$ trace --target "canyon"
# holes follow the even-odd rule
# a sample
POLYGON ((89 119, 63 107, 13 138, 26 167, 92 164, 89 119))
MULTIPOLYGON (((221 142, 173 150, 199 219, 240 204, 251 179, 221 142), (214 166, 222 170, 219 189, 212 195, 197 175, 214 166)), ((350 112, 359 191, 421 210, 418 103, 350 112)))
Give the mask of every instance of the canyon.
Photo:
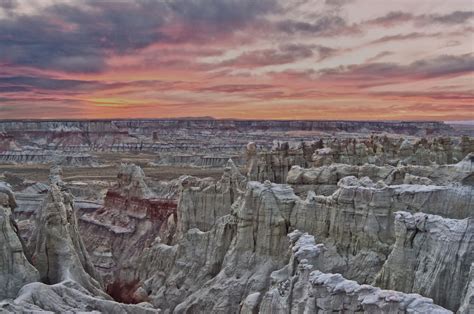
POLYGON ((191 120, 12 121, 0 121, 0 283, 0 312, 211 313, 474 313, 474 139, 471 133, 440 122, 290 121, 191 120))

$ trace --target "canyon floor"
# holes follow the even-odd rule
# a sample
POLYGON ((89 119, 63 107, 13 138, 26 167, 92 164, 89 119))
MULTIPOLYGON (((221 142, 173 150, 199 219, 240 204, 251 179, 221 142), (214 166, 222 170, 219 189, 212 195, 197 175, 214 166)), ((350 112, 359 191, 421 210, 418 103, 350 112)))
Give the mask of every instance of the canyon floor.
POLYGON ((98 120, 94 121, 0 121, 0 298, 0 313, 82 312, 100 313, 474 313, 474 141, 472 130, 437 122, 178 120, 98 120))

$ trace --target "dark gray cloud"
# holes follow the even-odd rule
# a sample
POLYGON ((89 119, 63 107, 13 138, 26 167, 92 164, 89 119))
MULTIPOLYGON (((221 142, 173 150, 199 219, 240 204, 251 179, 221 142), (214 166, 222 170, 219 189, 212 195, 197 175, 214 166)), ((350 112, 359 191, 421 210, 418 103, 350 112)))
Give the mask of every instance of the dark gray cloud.
POLYGON ((386 36, 380 38, 371 42, 371 44, 375 44, 384 43, 392 41, 415 40, 413 39, 428 38, 438 37, 443 34, 441 33, 427 33, 414 32, 406 34, 401 34, 386 36))
POLYGON ((267 90, 275 87, 276 86, 265 84, 222 84, 224 85, 219 85, 211 86, 200 89, 200 91, 222 92, 223 93, 234 93, 253 92, 265 90, 267 90))
POLYGON ((391 51, 383 51, 368 59, 367 60, 366 62, 369 63, 377 61, 382 58, 387 56, 395 54, 391 51))
POLYGON ((157 42, 173 43, 186 42, 207 42, 225 34, 227 36, 263 14, 277 8, 274 0, 264 0, 260 1, 246 0, 239 1, 229 0, 166 1, 154 0, 122 1, 94 1, 88 0, 75 5, 67 4, 58 4, 45 8, 34 15, 15 15, 7 19, 0 19, 0 62, 8 64, 71 72, 99 72, 105 70, 107 57, 112 54, 128 54, 157 42), (180 32, 169 32, 166 27, 180 25, 180 32))
POLYGON ((108 54, 129 52, 144 47, 160 39, 160 34, 156 29, 162 25, 162 19, 160 15, 152 16, 159 13, 159 6, 150 7, 144 2, 140 5, 131 3, 119 2, 112 6, 109 2, 99 1, 96 10, 90 10, 65 4, 49 7, 35 15, 31 16, 20 15, 11 19, 0 20, 0 39, 1 61, 10 64, 71 72, 97 72, 103 70, 106 65, 105 60, 108 54))
POLYGON ((52 91, 57 90, 80 91, 89 91, 96 90, 100 88, 103 88, 107 85, 99 82, 91 81, 73 80, 57 79, 43 77, 21 76, 11 76, 7 77, 0 77, 0 91, 7 92, 11 92, 21 90, 25 91, 44 90, 52 91))
POLYGON ((16 0, 0 0, 0 9, 9 10, 11 10, 17 7, 18 3, 18 1, 16 0))
POLYGON ((346 21, 341 17, 337 15, 323 15, 318 17, 314 21, 310 22, 293 20, 284 20, 276 23, 276 29, 284 33, 292 35, 299 33, 305 33, 314 36, 333 36, 350 34, 359 33, 360 31, 356 25, 348 25, 346 21))
POLYGON ((228 28, 238 26, 252 20, 261 14, 276 10, 278 8, 276 0, 241 0, 237 1, 233 0, 200 0, 196 1, 184 0, 169 0, 165 1, 174 13, 185 20, 191 23, 205 21, 214 27, 221 27, 228 28))
POLYGON ((336 54, 339 50, 325 46, 320 45, 316 45, 313 47, 318 53, 318 61, 321 61, 330 57, 336 54))
POLYGON ((466 22, 470 19, 474 17, 474 11, 456 11, 446 14, 434 14, 414 15, 410 13, 406 12, 398 11, 392 11, 383 16, 368 21, 365 23, 387 27, 391 27, 402 23, 409 22, 413 22, 418 25, 439 24, 451 25, 462 24, 466 22))
POLYGON ((443 15, 436 14, 428 15, 423 15, 418 18, 421 23, 425 23, 446 24, 462 24, 474 17, 474 11, 456 11, 451 13, 443 15))
POLYGON ((30 91, 30 88, 23 86, 18 86, 14 85, 12 86, 0 86, 0 94, 3 93, 7 93, 22 92, 26 92, 30 91))
POLYGON ((352 3, 356 0, 325 0, 325 4, 331 6, 340 7, 350 3, 352 3))
MULTIPOLYGON (((161 90, 168 90, 181 87, 184 82, 178 81, 144 80, 136 80, 129 82, 106 82, 90 80, 76 80, 47 77, 17 75, 17 76, 9 75, 11 76, 0 76, 0 93, 29 92, 50 93, 56 91, 63 94, 81 94, 85 92, 114 90, 118 88, 126 87, 141 88, 148 90, 152 89, 156 91, 161 90)), ((114 92, 114 95, 122 94, 120 93, 114 92)), ((124 91, 123 93, 129 93, 129 91, 124 91)))
POLYGON ((435 58, 424 60, 419 60, 407 65, 401 65, 394 63, 371 63, 359 65, 354 65, 323 70, 320 73, 323 78, 350 80, 354 80, 364 82, 376 81, 389 79, 412 78, 423 79, 439 77, 452 76, 465 74, 474 71, 474 56, 471 54, 457 56, 443 55, 435 58))
POLYGON ((313 48, 317 47, 313 45, 297 44, 287 44, 281 46, 277 49, 263 49, 246 52, 232 59, 224 61, 216 65, 219 67, 224 66, 231 66, 249 68, 290 63, 314 56, 313 48))
POLYGON ((369 24, 381 25, 382 26, 388 27, 396 25, 405 22, 409 21, 413 19, 413 15, 409 13, 400 11, 392 11, 383 16, 373 19, 368 21, 369 24))

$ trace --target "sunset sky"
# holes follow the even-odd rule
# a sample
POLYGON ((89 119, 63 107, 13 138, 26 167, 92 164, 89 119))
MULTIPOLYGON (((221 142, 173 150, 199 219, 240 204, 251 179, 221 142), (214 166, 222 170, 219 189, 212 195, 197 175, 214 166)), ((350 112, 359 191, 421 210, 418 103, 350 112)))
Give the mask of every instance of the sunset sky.
POLYGON ((474 5, 472 0, 144 0, 60 0, 0 0, 0 119, 45 118, 145 118, 211 116, 217 118, 262 119, 426 120, 474 120, 474 5))

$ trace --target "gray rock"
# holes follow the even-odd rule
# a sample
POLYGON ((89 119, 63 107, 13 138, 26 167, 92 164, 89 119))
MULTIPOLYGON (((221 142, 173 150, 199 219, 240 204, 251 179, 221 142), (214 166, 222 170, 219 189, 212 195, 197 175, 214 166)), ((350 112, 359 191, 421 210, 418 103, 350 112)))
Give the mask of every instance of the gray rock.
POLYGON ((395 217, 395 230, 396 240, 392 251, 375 281, 376 285, 386 288, 408 292, 418 293, 434 299, 439 304, 453 310, 458 309, 461 302, 462 292, 469 283, 469 272, 474 256, 474 221, 472 217, 461 220, 449 219, 438 216, 421 213, 396 212, 395 217))
POLYGON ((24 253, 22 244, 18 235, 17 227, 12 217, 12 212, 16 206, 16 202, 13 194, 9 187, 4 183, 0 181, 0 272, 0 300, 6 298, 11 298, 15 296, 22 286, 28 283, 36 281, 40 278, 38 272, 27 259, 24 253))

